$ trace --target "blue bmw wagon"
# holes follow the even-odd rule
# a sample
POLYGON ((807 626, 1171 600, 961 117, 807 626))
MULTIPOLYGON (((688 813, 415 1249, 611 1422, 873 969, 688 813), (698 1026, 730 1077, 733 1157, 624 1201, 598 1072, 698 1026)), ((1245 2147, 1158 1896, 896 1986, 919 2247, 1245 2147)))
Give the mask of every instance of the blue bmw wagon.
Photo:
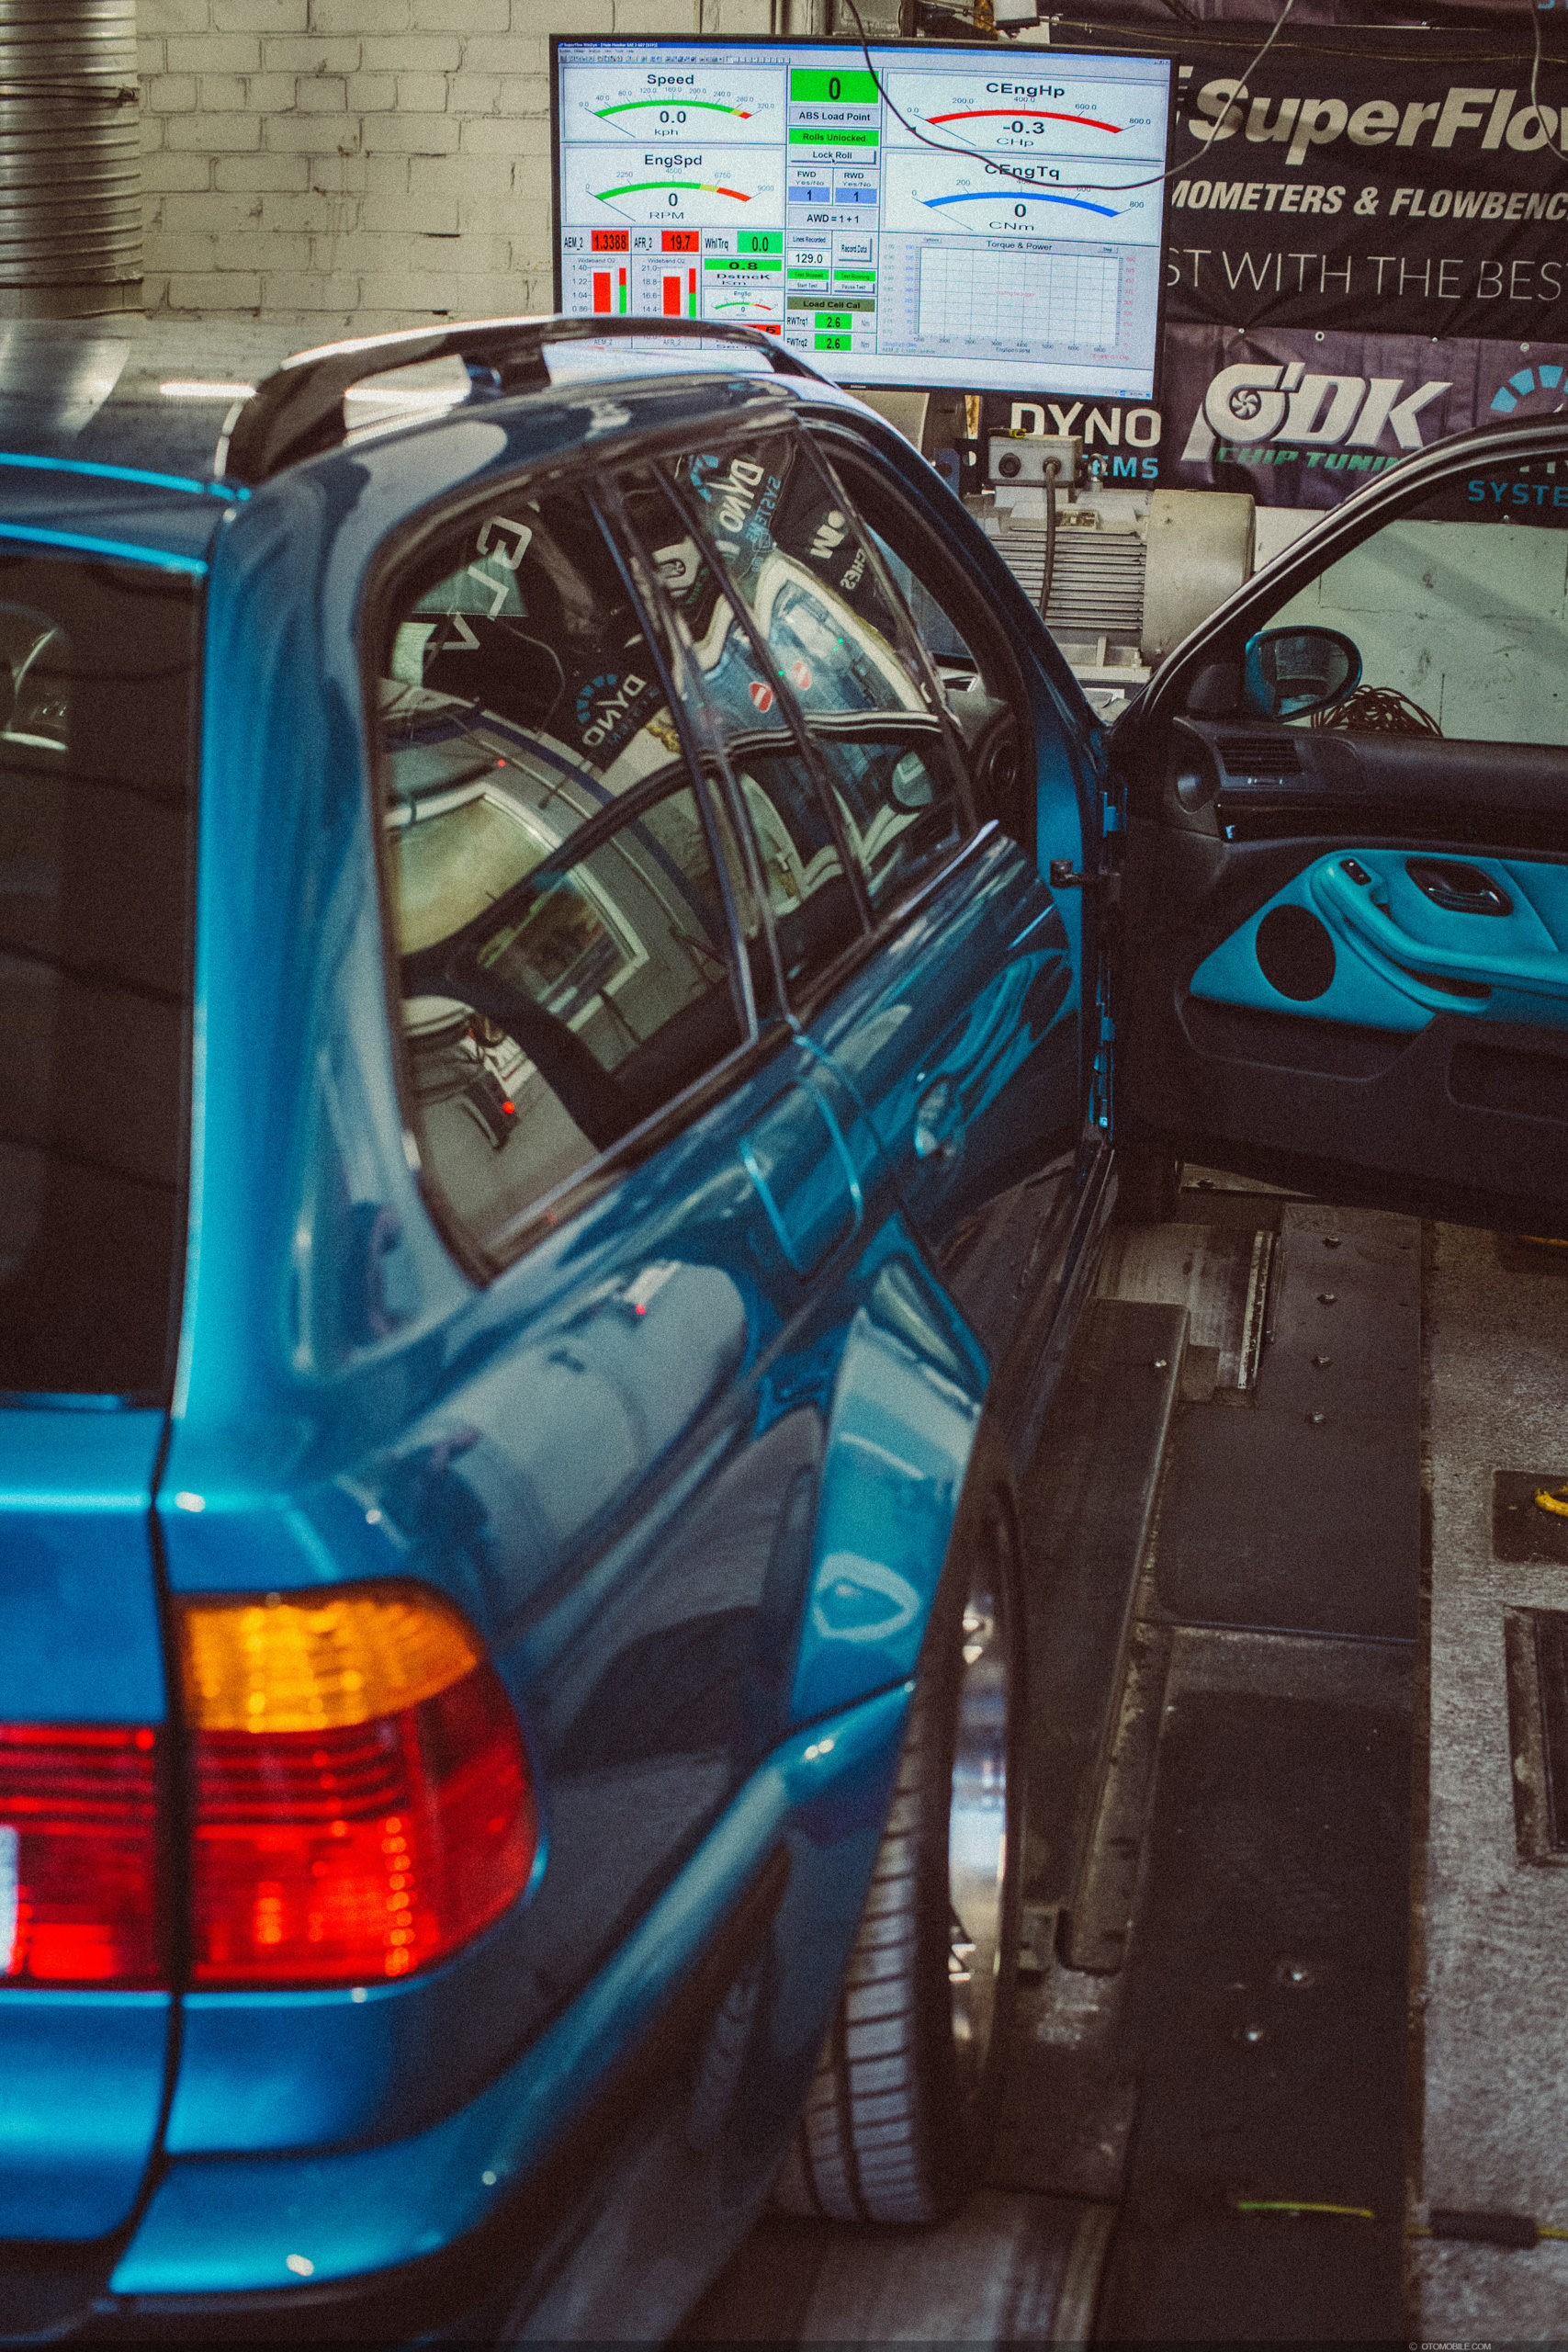
MULTIPOLYGON (((1314 922, 1348 974, 1376 926, 1356 887, 1454 850, 1382 735, 1377 807, 1345 786, 1359 739, 1303 731, 1358 684, 1308 593, 1328 558, 1299 547, 1164 666, 1108 754, 1071 674, 992 546, 906 443, 787 352, 735 330, 731 368, 581 354, 604 321, 492 322, 304 354, 205 424, 199 462, 135 406, 12 434, 0 463, 0 2291, 6 2336, 561 2338, 668 2333, 770 2197, 798 2213, 915 2223, 950 2211, 980 2166, 1017 1971, 1023 1610, 1014 1497, 1111 1210, 1111 1040, 1122 1027, 1134 1188, 1154 1207, 1180 1151, 1412 1200, 1446 1174, 1450 1205, 1560 1223, 1562 1180, 1516 1146, 1506 1055, 1560 1056, 1553 1014, 1442 990, 1443 941, 1385 956, 1387 990, 1317 1005, 1314 922), (1412 1116, 1400 1072, 1461 1054, 1474 1083, 1450 1134, 1412 1116), (1135 992, 1111 998, 1120 887, 1135 992)), ((1495 795, 1448 893, 1473 932, 1500 842, 1551 859, 1495 795)), ((1427 459, 1337 517, 1330 557, 1449 479, 1427 459)))

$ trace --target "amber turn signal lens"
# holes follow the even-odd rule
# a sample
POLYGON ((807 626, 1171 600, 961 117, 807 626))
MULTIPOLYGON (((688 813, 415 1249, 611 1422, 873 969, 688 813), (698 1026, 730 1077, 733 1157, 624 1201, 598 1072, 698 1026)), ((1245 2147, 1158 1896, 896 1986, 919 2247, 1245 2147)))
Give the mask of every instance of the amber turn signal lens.
POLYGON ((183 1609, 184 1674, 193 1782, 192 1976, 198 1985, 317 1985, 395 1979, 446 1958, 500 1916, 526 1886, 536 1849, 536 1819, 525 1754, 512 1703, 473 1631, 450 1602, 422 1585, 389 1581, 299 1596, 198 1600, 183 1609))

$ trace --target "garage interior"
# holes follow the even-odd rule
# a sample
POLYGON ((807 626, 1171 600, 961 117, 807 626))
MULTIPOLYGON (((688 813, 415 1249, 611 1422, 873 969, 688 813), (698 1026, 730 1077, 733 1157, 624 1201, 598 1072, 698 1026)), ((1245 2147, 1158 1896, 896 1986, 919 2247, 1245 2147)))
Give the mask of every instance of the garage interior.
MULTIPOLYGON (((1568 1246, 1319 1202, 1189 1165, 1172 1220, 1117 1227, 1032 1465, 1023 1524, 1032 1626, 1024 1961, 1008 2107, 986 2185, 954 2222, 908 2233, 765 2218, 683 2325, 685 2341, 1046 2343, 1561 2337, 1568 2331, 1568 1657, 1557 1647, 1568 1525, 1535 1498, 1568 1484, 1568 1246)), ((549 36, 593 32, 817 35, 848 31, 829 0, 6 0, 0 6, 0 121, 14 184, 0 205, 0 419, 16 410, 5 363, 52 342, 56 407, 88 420, 116 385, 145 395, 152 450, 159 400, 185 386, 214 413, 302 345, 552 305, 549 36)), ((1190 625, 1300 534, 1315 509, 1259 503, 1247 491, 1119 484, 1040 408, 1006 424, 950 388, 874 401, 948 476, 1053 626, 1093 705, 1109 721, 1190 625), (1066 446, 1060 491, 1042 472, 1042 451, 1066 446)), ((895 0, 862 0, 871 36, 916 31, 895 0)), ((1415 691, 1443 649, 1393 646, 1415 691)), ((1364 631, 1380 601, 1370 578, 1363 607, 1323 617, 1364 631)), ((969 28, 990 37, 1006 6, 977 0, 969 28)))

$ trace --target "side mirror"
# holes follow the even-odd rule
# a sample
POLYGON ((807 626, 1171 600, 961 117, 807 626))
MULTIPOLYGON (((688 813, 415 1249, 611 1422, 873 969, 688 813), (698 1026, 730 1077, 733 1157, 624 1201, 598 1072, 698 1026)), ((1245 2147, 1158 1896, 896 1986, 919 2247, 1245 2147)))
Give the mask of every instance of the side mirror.
POLYGON ((1360 683, 1362 661, 1355 643, 1341 632, 1323 628, 1288 628, 1262 631, 1247 641, 1244 657, 1244 696, 1248 714, 1275 721, 1303 717, 1325 709, 1345 699, 1360 683))

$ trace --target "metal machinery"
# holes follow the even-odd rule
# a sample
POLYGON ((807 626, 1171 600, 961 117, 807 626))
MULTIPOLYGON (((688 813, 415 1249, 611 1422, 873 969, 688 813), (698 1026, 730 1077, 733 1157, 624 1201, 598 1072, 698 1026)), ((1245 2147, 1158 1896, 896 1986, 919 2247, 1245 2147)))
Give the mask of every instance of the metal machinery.
POLYGON ((1108 482, 1078 438, 993 432, 982 447, 966 433, 962 395, 876 390, 860 395, 929 458, 965 502, 1038 608, 1049 575, 1043 616, 1091 702, 1108 718, 1145 682, 1154 664, 1255 569, 1255 507, 1249 494, 1132 487, 1108 482))
POLYGON ((1103 481, 1076 438, 992 434, 986 451, 986 488, 967 493, 965 502, 1043 615, 1092 703, 1111 717, 1128 694, 1145 683, 1154 664, 1254 569, 1254 502, 1249 494, 1127 487, 1103 481))

